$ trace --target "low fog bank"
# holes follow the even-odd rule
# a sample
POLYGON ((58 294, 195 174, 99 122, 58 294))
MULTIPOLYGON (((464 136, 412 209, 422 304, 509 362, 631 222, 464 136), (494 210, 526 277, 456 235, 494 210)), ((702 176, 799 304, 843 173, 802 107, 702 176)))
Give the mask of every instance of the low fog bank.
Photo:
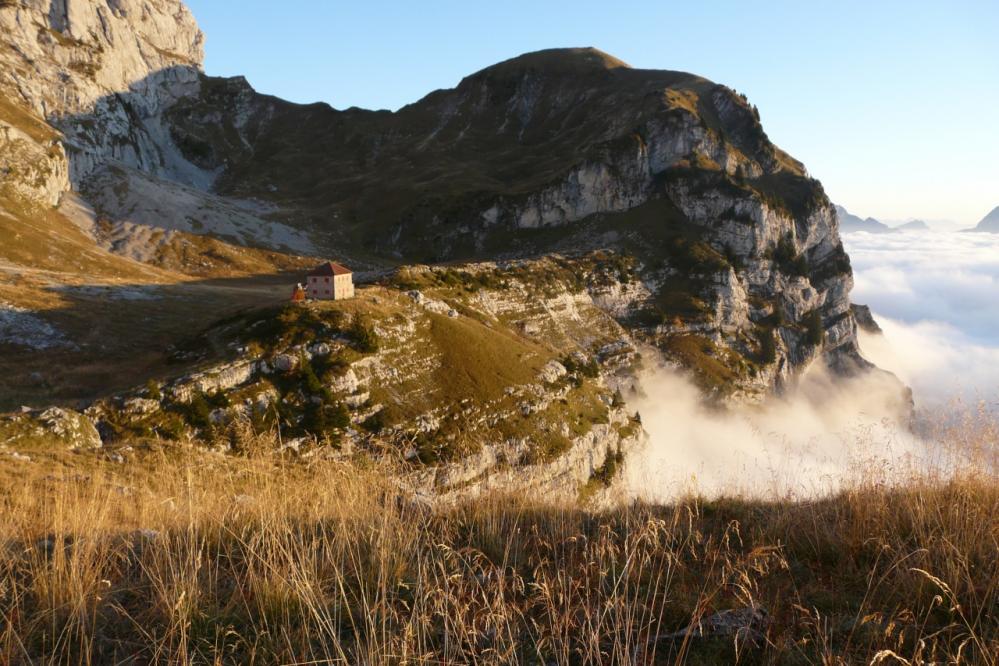
POLYGON ((853 302, 865 304, 884 317, 910 324, 929 321, 948 324, 973 343, 993 347, 999 345, 999 307, 997 301, 999 282, 999 234, 927 232, 880 234, 856 232, 843 234, 844 245, 850 256, 855 278, 855 287, 851 295, 853 302))
POLYGON ((763 499, 812 497, 833 492, 856 480, 868 479, 874 473, 885 479, 900 475, 931 456, 932 450, 907 431, 907 410, 897 382, 883 373, 872 373, 862 378, 835 379, 818 363, 806 373, 793 395, 769 400, 764 404, 721 411, 705 406, 697 388, 675 370, 660 366, 643 371, 635 394, 627 402, 638 411, 650 440, 627 458, 624 471, 628 494, 637 499, 668 501, 692 494, 710 497, 738 495, 763 499))
POLYGON ((883 336, 861 333, 860 339, 863 355, 879 367, 891 371, 913 390, 914 399, 919 410, 944 411, 959 401, 971 405, 977 405, 994 412, 999 406, 999 347, 978 343, 968 338, 962 331, 947 323, 934 321, 906 322, 885 317, 875 312, 875 317, 883 330, 883 336))
POLYGON ((999 234, 929 232, 878 234, 859 232, 842 236, 854 268, 856 284, 852 301, 870 306, 885 335, 860 334, 861 350, 868 359, 912 388, 917 411, 912 424, 899 400, 898 385, 882 372, 851 379, 835 379, 818 364, 808 371, 793 394, 761 405, 721 412, 705 407, 696 388, 673 369, 653 366, 640 377, 638 393, 629 399, 629 406, 640 413, 650 441, 627 459, 624 471, 628 493, 635 498, 668 501, 693 493, 710 497, 740 495, 757 498, 815 497, 858 483, 906 481, 914 474, 947 474, 970 465, 991 475, 999 472, 999 429, 995 426, 999 400, 999 234))
POLYGON ((913 388, 917 408, 941 409, 957 397, 971 404, 981 401, 995 410, 999 394, 999 235, 983 233, 947 233, 937 232, 878 234, 846 233, 843 238, 854 268, 856 286, 851 300, 870 306, 885 336, 861 335, 862 352, 877 365, 893 372, 913 388))

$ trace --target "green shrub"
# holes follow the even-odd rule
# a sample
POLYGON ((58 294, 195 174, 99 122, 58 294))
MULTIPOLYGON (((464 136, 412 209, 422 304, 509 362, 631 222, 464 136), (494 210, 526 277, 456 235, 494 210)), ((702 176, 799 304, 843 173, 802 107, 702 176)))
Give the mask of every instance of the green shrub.
POLYGON ((780 303, 774 304, 772 313, 760 321, 760 324, 768 328, 775 329, 786 325, 787 321, 785 311, 780 303))
POLYGON ((667 248, 670 264, 684 273, 692 274, 712 274, 729 269, 729 263, 725 256, 703 241, 690 239, 682 236, 675 236, 668 241, 667 248))
POLYGON ((361 423, 362 427, 370 432, 377 434, 389 426, 387 415, 385 413, 385 408, 376 412, 361 423))
POLYGON ((537 432, 531 439, 530 446, 525 456, 524 462, 529 465, 548 463, 557 459, 572 448, 572 441, 563 434, 556 432, 537 432))
POLYGON ((149 399, 158 401, 162 400, 162 393, 159 385, 154 379, 149 379, 146 385, 146 394, 149 399))
POLYGON ((605 459, 601 466, 593 472, 591 478, 596 480, 605 487, 609 487, 612 483, 624 461, 624 453, 618 448, 615 452, 608 448, 606 454, 605 459))
POLYGON ((317 403, 309 400, 304 409, 302 424, 303 433, 318 437, 335 434, 349 427, 351 423, 349 409, 342 403, 330 404, 326 401, 317 403))
POLYGON ((186 403, 176 403, 175 408, 191 426, 201 430, 210 430, 213 425, 210 418, 212 408, 206 395, 201 392, 197 392, 192 397, 190 401, 186 403))
POLYGON ((565 355, 560 361, 570 374, 578 374, 584 377, 595 378, 599 376, 600 372, 600 367, 595 359, 590 359, 584 362, 580 362, 574 359, 572 355, 565 355))
POLYGON ((343 402, 338 402, 330 409, 329 416, 329 425, 333 428, 342 430, 348 428, 351 424, 351 419, 349 410, 343 402))
POLYGON ((306 354, 302 353, 300 356, 298 371, 302 382, 307 392, 312 395, 322 395, 325 388, 316 373, 310 360, 306 354))
POLYGON ((789 233, 783 237, 770 252, 770 256, 781 272, 787 275, 796 276, 807 277, 809 273, 809 267, 807 259, 804 255, 797 253, 793 240, 789 233))
POLYGON ((625 401, 621 392, 619 388, 614 391, 612 402, 612 407, 619 408, 625 405, 625 401))
POLYGON ((176 441, 180 440, 184 435, 186 430, 183 418, 176 414, 170 414, 165 417, 163 421, 154 428, 154 431, 161 437, 167 440, 176 441))
POLYGON ((365 317, 361 315, 355 316, 350 331, 350 335, 353 340, 358 351, 365 353, 374 353, 379 350, 380 342, 378 335, 370 321, 365 317))
POLYGON ((228 395, 223 390, 219 389, 206 396, 206 399, 209 405, 216 408, 227 409, 232 405, 228 395))

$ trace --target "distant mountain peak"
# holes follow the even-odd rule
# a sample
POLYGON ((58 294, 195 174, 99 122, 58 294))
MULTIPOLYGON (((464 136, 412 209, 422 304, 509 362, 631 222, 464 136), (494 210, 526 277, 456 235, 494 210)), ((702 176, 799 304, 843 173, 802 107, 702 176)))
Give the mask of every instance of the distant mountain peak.
POLYGON ((924 220, 912 219, 907 222, 891 226, 872 217, 862 218, 849 212, 846 208, 840 205, 835 206, 840 223, 840 231, 845 232, 853 232, 862 231, 870 233, 887 233, 897 231, 931 231, 930 227, 924 220))
POLYGON ((999 233, 999 206, 997 206, 983 218, 973 230, 983 232, 999 233))
POLYGON ((555 48, 529 52, 493 65, 477 73, 519 71, 532 69, 564 74, 576 74, 591 71, 602 71, 618 69, 630 69, 630 65, 612 55, 593 47, 578 47, 574 48, 555 48))
POLYGON ((844 207, 840 205, 835 206, 840 225, 841 232, 849 232, 862 231, 870 233, 885 233, 891 231, 890 227, 871 217, 864 219, 851 213, 844 207))
POLYGON ((911 220, 911 221, 901 224, 895 227, 896 230, 907 231, 927 231, 931 230, 930 226, 923 220, 911 220))

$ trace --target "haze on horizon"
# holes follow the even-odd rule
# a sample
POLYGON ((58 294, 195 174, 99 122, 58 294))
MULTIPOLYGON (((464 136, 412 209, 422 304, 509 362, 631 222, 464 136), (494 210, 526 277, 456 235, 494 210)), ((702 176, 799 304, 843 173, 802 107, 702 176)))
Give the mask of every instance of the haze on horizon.
POLYGON ((535 3, 519 0, 498 4, 434 0, 414 4, 377 0, 361 3, 291 0, 285 3, 245 0, 238 11, 222 0, 187 0, 207 37, 207 74, 223 76, 245 75, 259 91, 297 102, 325 101, 337 108, 359 107, 396 109, 436 89, 454 87, 462 77, 494 63, 528 51, 561 46, 596 46, 637 67, 691 71, 744 92, 759 109, 770 138, 806 164, 811 174, 822 181, 831 199, 859 215, 891 220, 950 220, 952 229, 973 226, 999 202, 999 133, 989 126, 990 110, 999 108, 999 4, 986 0, 929 1, 869 3, 853 0, 822 7, 782 0, 765 5, 724 0, 716 3, 654 3, 650 1, 535 3))

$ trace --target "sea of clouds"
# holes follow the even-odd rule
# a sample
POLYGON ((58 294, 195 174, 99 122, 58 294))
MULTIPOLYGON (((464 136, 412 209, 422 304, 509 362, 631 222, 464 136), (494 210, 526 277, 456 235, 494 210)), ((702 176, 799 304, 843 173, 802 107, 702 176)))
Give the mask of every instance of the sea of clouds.
MULTIPOLYGON (((795 394, 769 400, 765 404, 722 412, 705 407, 697 390, 671 368, 647 367, 628 404, 639 412, 650 440, 625 463, 626 487, 632 497, 668 501, 685 495, 771 497, 812 497, 830 493, 859 481, 905 479, 915 470, 942 470, 955 463, 925 431, 908 429, 908 409, 900 408, 898 384, 881 373, 850 381, 834 378, 817 365, 809 369, 795 394)), ((935 419, 934 414, 952 412, 955 398, 974 409, 977 403, 994 406, 999 398, 999 235, 947 232, 898 233, 888 234, 855 233, 843 235, 857 281, 852 301, 870 306, 885 335, 861 335, 863 355, 911 387, 920 419, 935 419)))
POLYGON ((959 396, 967 401, 981 401, 994 406, 999 399, 999 234, 943 232, 877 234, 857 233, 844 234, 843 239, 853 265, 856 285, 851 300, 870 306, 885 336, 861 336, 863 353, 876 364, 892 371, 911 387, 918 407, 938 407, 959 396))

